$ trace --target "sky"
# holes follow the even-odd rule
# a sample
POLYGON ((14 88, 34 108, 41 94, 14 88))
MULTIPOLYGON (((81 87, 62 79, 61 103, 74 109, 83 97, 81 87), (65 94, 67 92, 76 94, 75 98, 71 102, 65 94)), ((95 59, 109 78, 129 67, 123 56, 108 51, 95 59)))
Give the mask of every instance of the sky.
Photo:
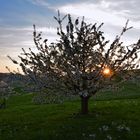
POLYGON ((35 24, 38 31, 42 31, 43 37, 48 39, 49 42, 56 41, 57 36, 56 33, 56 29, 57 25, 55 20, 54 20, 53 16, 57 15, 57 10, 59 10, 62 16, 69 13, 74 18, 81 17, 85 16, 86 22, 93 23, 97 22, 99 24, 104 22, 102 29, 105 33, 106 40, 113 40, 118 33, 119 35, 128 18, 129 20, 129 25, 134 27, 126 33, 122 39, 122 40, 126 45, 134 43, 140 38, 140 0, 0 0, 0 72, 8 72, 5 66, 8 66, 12 70, 16 70, 17 66, 12 63, 7 57, 8 54, 13 58, 17 60, 18 56, 22 52, 21 48, 25 48, 26 51, 30 48, 34 49, 35 47, 33 41, 33 24, 35 24))

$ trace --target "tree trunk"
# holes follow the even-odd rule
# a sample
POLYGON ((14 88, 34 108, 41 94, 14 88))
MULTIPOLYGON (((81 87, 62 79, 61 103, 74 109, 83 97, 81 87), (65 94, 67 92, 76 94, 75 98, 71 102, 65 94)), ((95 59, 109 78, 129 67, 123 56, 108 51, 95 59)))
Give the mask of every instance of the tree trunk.
POLYGON ((84 114, 88 114, 88 103, 90 96, 85 97, 81 96, 81 113, 84 114))

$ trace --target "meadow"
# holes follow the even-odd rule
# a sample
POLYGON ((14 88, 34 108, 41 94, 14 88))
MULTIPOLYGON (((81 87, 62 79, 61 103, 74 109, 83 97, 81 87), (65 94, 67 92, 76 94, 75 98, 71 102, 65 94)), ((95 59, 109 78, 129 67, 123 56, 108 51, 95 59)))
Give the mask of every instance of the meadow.
POLYGON ((58 104, 51 104, 37 105, 33 104, 32 100, 33 94, 26 94, 11 96, 7 101, 7 105, 6 109, 0 109, 0 140, 62 140, 140 140, 140 86, 136 84, 132 83, 126 83, 121 91, 102 91, 96 96, 90 99, 89 106, 90 113, 87 115, 80 115, 80 99, 75 99, 71 101, 64 101, 64 103, 58 104))

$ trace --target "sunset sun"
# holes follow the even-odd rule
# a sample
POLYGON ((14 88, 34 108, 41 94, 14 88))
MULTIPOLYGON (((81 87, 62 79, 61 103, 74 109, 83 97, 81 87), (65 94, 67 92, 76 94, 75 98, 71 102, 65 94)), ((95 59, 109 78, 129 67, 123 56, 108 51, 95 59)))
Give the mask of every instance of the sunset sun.
POLYGON ((111 70, 108 68, 104 68, 103 70, 103 74, 106 75, 111 75, 111 70))

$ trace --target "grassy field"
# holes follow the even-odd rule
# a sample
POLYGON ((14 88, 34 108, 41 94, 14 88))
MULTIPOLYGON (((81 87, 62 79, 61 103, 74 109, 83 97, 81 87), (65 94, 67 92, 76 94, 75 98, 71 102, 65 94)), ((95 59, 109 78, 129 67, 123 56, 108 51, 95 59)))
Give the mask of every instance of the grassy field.
POLYGON ((35 105, 32 102, 32 95, 27 94, 18 96, 14 96, 8 99, 7 104, 7 109, 0 109, 0 140, 139 140, 140 138, 140 90, 139 86, 134 85, 129 83, 125 85, 125 88, 118 92, 101 92, 96 98, 92 98, 89 103, 90 109, 90 113, 87 115, 81 115, 78 113, 80 110, 80 100, 67 101, 62 104, 57 104, 35 105))

